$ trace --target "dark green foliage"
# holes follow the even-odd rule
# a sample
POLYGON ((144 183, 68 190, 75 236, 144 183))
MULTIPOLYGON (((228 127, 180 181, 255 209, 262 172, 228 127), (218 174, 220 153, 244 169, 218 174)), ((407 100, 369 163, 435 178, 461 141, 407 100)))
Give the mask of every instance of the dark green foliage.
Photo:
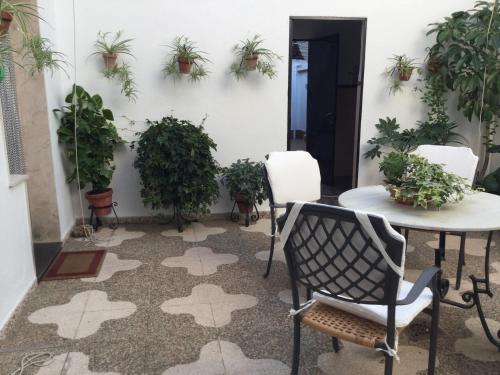
POLYGON ((82 188, 90 184, 94 192, 102 191, 109 186, 115 169, 113 162, 113 152, 117 145, 123 143, 113 123, 114 118, 111 110, 103 108, 102 98, 98 95, 91 96, 80 86, 73 86, 72 92, 66 97, 65 101, 68 105, 59 110, 53 112, 63 112, 60 119, 61 125, 57 131, 59 142, 65 145, 65 153, 68 159, 75 167, 72 173, 68 178, 68 182, 72 182, 77 178, 76 161, 77 156, 80 182, 82 188), (76 120, 77 154, 75 150, 75 116, 76 120))
POLYGON ((406 153, 416 149, 418 136, 415 129, 407 129, 400 131, 400 126, 397 122, 396 118, 392 118, 387 117, 386 119, 379 119, 379 122, 375 126, 379 133, 379 136, 369 139, 367 143, 375 146, 364 154, 365 158, 369 158, 373 159, 376 157, 380 157, 382 153, 382 147, 385 146, 390 147, 399 152, 406 153))
POLYGON ((139 172, 142 184, 141 195, 146 206, 150 206, 154 209, 166 209, 173 206, 185 213, 190 214, 208 213, 210 205, 216 202, 219 195, 219 190, 216 178, 219 168, 211 153, 216 150, 216 144, 204 131, 202 126, 196 126, 188 121, 169 116, 164 118, 160 121, 147 121, 148 129, 139 134, 139 140, 132 143, 131 148, 135 149, 137 143, 137 156, 134 163, 139 172))
POLYGON ((386 179, 386 183, 390 184, 399 185, 402 177, 407 168, 408 164, 408 154, 401 152, 390 152, 389 154, 385 155, 379 166, 380 171, 383 172, 386 179))
POLYGON ((257 202, 261 205, 267 197, 264 187, 263 170, 263 164, 260 162, 252 162, 247 158, 245 159, 239 159, 229 167, 223 168, 222 171, 223 174, 222 183, 229 189, 232 200, 238 194, 251 203, 257 202))
POLYGON ((500 195, 500 168, 498 168, 498 169, 485 177, 481 183, 482 186, 487 192, 495 194, 500 195))

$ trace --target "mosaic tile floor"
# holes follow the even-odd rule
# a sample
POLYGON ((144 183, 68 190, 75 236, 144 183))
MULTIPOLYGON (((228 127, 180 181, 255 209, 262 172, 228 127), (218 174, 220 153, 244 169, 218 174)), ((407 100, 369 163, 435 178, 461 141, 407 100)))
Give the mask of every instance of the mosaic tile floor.
MULTIPOLYGON (((51 375, 134 374, 289 374, 291 362, 292 325, 288 315, 291 299, 283 253, 279 245, 270 277, 263 280, 269 244, 269 219, 264 219, 246 229, 228 221, 216 220, 197 223, 180 235, 170 227, 158 225, 124 225, 115 231, 104 228, 98 235, 99 242, 94 245, 72 239, 64 246, 64 251, 105 247, 108 252, 99 276, 94 278, 41 282, 28 296, 0 337, 0 374, 10 375, 17 367, 25 354, 33 352, 51 352, 55 357, 48 366, 29 369, 25 374, 51 375)), ((500 354, 485 338, 474 310, 466 311, 443 305, 440 327, 437 374, 500 374, 500 354)), ((301 374, 382 374, 383 358, 380 353, 347 343, 339 354, 333 353, 330 339, 324 335, 303 329, 301 374)), ((413 375, 426 373, 428 337, 426 331, 430 317, 423 314, 401 335, 399 353, 402 361, 395 366, 395 374, 413 375)), ((407 279, 415 279, 422 268, 433 263, 434 235, 412 232, 410 237, 411 251, 407 256, 407 279)), ((500 329, 500 235, 492 254, 491 280, 496 299, 484 301, 492 328, 500 329)), ((474 236, 467 243, 465 275, 472 273, 480 274, 485 237, 474 236)), ((446 276, 453 278, 458 255, 456 240, 451 238, 444 268, 446 276)), ((460 301, 460 293, 452 290, 449 297, 460 301)), ((463 290, 471 285, 466 279, 462 284, 463 290)))

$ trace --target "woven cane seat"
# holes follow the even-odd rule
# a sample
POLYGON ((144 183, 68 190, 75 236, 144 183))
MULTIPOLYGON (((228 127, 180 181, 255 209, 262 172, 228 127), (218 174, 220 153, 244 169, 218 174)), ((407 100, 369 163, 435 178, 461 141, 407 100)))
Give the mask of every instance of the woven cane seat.
MULTIPOLYGON (((318 302, 305 312, 302 320, 303 324, 328 335, 364 346, 374 348, 383 343, 386 335, 387 329, 385 326, 324 304, 318 302)), ((398 328, 398 332, 402 331, 398 328)))

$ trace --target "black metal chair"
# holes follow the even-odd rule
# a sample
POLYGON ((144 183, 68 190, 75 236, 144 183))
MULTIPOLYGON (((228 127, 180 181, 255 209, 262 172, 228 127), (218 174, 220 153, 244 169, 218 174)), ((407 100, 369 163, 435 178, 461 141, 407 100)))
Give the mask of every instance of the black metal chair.
MULTIPOLYGON (((432 317, 428 366, 428 373, 433 375, 435 366, 439 311, 439 298, 438 285, 440 270, 436 267, 426 268, 414 285, 403 280, 405 239, 394 230, 383 217, 332 206, 309 203, 304 204, 296 216, 298 206, 289 203, 285 214, 278 219, 278 225, 285 242, 285 253, 292 287, 294 330, 294 340, 292 374, 297 374, 299 369, 301 323, 331 336, 335 352, 340 351, 339 338, 385 352, 385 375, 392 374, 397 333, 405 327, 395 327, 404 308, 414 308, 424 293, 429 293, 429 285, 432 292, 425 305, 432 304, 432 317), (376 323, 373 318, 368 319, 358 312, 360 308, 381 309, 385 315, 385 324, 376 323), (309 296, 312 291, 317 298, 300 305, 298 288, 302 284, 307 290, 309 296), (407 283, 406 296, 402 292, 401 283, 407 283), (336 307, 323 303, 325 299, 334 302, 336 307), (349 307, 357 307, 355 316, 349 307), (402 300, 398 297, 400 286, 402 300)), ((412 311, 416 315, 426 307, 419 306, 418 311, 412 311)))
POLYGON ((296 183, 304 185, 305 184, 310 184, 314 186, 314 188, 305 193, 293 194, 293 200, 298 200, 315 201, 321 199, 321 180, 319 166, 316 160, 311 157, 307 152, 301 151, 287 151, 285 152, 274 152, 269 155, 266 155, 266 162, 263 168, 265 186, 269 201, 271 220, 271 241, 270 252, 264 278, 267 278, 271 269, 275 246, 277 209, 286 207, 287 200, 280 199, 280 201, 276 202, 274 193, 266 165, 270 156, 291 156, 288 168, 289 177, 293 176, 297 171, 294 167, 294 157, 302 154, 311 160, 310 172, 313 177, 308 181, 300 181, 300 176, 297 180, 296 183))

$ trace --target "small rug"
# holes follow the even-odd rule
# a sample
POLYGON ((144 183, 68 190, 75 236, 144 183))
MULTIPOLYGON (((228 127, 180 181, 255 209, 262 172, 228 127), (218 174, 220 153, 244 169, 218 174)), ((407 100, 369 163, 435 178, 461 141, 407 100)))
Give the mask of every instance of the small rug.
POLYGON ((65 279, 94 277, 98 275, 106 253, 106 250, 101 249, 101 250, 61 252, 52 263, 48 270, 42 279, 44 281, 65 279))

